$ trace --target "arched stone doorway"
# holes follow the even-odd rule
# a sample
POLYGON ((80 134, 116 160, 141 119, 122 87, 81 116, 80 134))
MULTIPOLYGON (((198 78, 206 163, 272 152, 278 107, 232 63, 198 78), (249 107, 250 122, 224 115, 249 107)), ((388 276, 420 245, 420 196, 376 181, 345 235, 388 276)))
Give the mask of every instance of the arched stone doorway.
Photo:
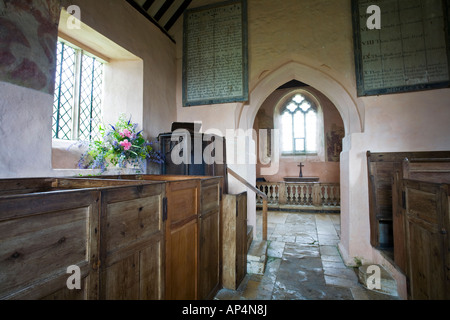
MULTIPOLYGON (((343 143, 343 150, 341 154, 340 170, 341 196, 341 238, 340 249, 345 261, 351 263, 352 257, 364 250, 371 250, 370 243, 366 249, 360 247, 353 253, 350 240, 354 231, 358 227, 358 223, 351 225, 350 223, 357 219, 353 210, 351 199, 358 197, 358 187, 352 185, 351 181, 361 179, 362 168, 358 171, 351 171, 350 167, 354 166, 352 162, 355 156, 352 152, 352 136, 363 132, 364 107, 359 105, 344 86, 327 74, 315 68, 296 62, 288 62, 272 72, 265 75, 250 92, 249 103, 236 108, 235 118, 238 129, 244 132, 252 129, 259 109, 271 93, 281 86, 290 81, 295 80, 305 83, 323 93, 335 106, 341 115, 345 129, 345 137, 343 143)), ((235 168, 241 175, 251 182, 256 181, 256 164, 246 164, 235 168)), ((248 224, 256 226, 256 200, 249 196, 248 211, 248 224)), ((252 146, 248 152, 254 154, 250 156, 256 157, 256 142, 251 140, 248 144, 252 146)))

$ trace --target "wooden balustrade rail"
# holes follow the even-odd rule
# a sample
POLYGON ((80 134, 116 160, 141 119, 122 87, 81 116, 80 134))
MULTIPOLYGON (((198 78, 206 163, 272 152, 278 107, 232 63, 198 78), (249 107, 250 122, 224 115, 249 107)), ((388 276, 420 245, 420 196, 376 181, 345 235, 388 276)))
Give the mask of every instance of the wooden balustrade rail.
POLYGON ((257 182, 256 187, 262 192, 267 195, 269 204, 276 205, 291 205, 302 206, 325 207, 340 207, 340 185, 333 183, 298 183, 276 182, 257 182))
POLYGON ((254 192, 262 199, 263 203, 263 210, 262 214, 263 220, 262 218, 263 224, 262 229, 263 237, 263 241, 267 241, 268 237, 267 236, 267 229, 268 221, 267 223, 268 205, 268 198, 267 194, 263 192, 254 186, 238 174, 231 169, 227 167, 227 172, 248 188, 254 192))

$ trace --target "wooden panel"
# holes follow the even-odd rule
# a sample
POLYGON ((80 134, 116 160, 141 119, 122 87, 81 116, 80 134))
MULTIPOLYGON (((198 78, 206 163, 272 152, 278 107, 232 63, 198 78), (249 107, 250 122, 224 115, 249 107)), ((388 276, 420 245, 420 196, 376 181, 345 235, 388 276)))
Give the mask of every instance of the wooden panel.
POLYGON ((407 267, 406 243, 405 218, 405 213, 403 207, 403 190, 402 185, 403 181, 402 176, 402 169, 400 164, 396 164, 394 175, 392 191, 393 205, 393 226, 394 258, 394 262, 403 273, 406 273, 407 267))
POLYGON ((102 298, 108 300, 135 300, 139 299, 140 288, 139 287, 139 263, 138 254, 136 253, 128 257, 117 262, 102 272, 102 280, 104 284, 102 288, 102 298))
POLYGON ((223 259, 222 277, 223 287, 233 290, 236 290, 246 274, 247 262, 247 193, 236 195, 225 194, 223 200, 223 211, 222 224, 223 242, 222 261, 223 259))
POLYGON ((164 299, 164 242, 163 241, 155 241, 140 252, 140 298, 144 300, 160 300, 164 299))
POLYGON ((199 195, 200 182, 196 180, 187 180, 185 181, 177 181, 167 182, 166 189, 167 200, 166 245, 165 257, 166 271, 165 291, 167 300, 196 300, 198 297, 197 287, 198 283, 198 225, 200 193, 199 195))
POLYGON ((177 230, 171 231, 170 238, 166 243, 166 300, 197 300, 197 260, 198 248, 197 229, 198 225, 195 219, 177 230))
POLYGON ((194 188, 189 188, 177 190, 173 190, 171 193, 170 203, 171 211, 171 223, 175 224, 181 222, 186 219, 192 218, 192 216, 196 216, 198 212, 198 208, 197 195, 198 190, 195 186, 194 188))
POLYGON ((199 299, 212 299, 219 289, 221 285, 221 237, 220 226, 222 206, 221 205, 221 193, 223 180, 219 178, 202 180, 201 185, 201 209, 199 223, 199 277, 199 299))
POLYGON ((16 299, 71 298, 96 299, 98 295, 98 272, 96 267, 98 259, 98 207, 97 202, 98 196, 97 192, 76 191, 42 194, 32 194, 13 197, 0 197, 0 299, 16 299), (80 291, 72 292, 65 286, 69 275, 66 268, 73 265, 80 267, 83 286, 80 291))
POLYGON ((404 188, 406 203, 406 222, 408 269, 407 276, 409 280, 408 296, 412 299, 428 300, 445 299, 450 299, 450 280, 448 277, 448 255, 447 222, 449 218, 448 209, 441 206, 448 200, 448 186, 444 190, 442 185, 423 182, 404 180, 404 188))
POLYGON ((202 213, 204 214, 212 210, 216 210, 219 208, 220 196, 220 185, 218 180, 217 182, 211 185, 206 186, 202 186, 201 192, 202 198, 202 213))
POLYGON ((412 159, 413 160, 406 159, 403 163, 403 175, 405 179, 424 181, 439 183, 450 183, 450 158, 448 159, 420 159, 422 160, 412 159))
POLYGON ((108 253, 121 248, 127 247, 136 242, 147 239, 156 232, 160 232, 162 228, 161 207, 162 197, 159 195, 144 198, 114 203, 107 206, 108 215, 107 216, 107 227, 105 236, 107 245, 106 249, 108 253))
POLYGON ((215 211, 206 216, 200 218, 200 230, 199 275, 199 299, 211 299, 220 287, 220 255, 221 254, 220 247, 220 235, 219 231, 220 227, 220 210, 215 211))
POLYGON ((100 293, 100 298, 111 300, 162 299, 164 295, 164 228, 162 207, 165 194, 165 184, 161 182, 156 184, 146 184, 114 188, 102 191, 102 222, 101 253, 102 259, 100 293))

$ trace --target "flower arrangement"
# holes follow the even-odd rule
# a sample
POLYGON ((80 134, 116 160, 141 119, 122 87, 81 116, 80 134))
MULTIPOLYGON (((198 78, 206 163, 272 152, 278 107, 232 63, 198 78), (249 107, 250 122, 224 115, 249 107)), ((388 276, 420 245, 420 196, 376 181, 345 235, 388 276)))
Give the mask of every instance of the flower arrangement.
POLYGON ((138 124, 131 122, 131 118, 127 121, 123 113, 115 125, 110 125, 108 130, 102 125, 99 126, 99 131, 101 138, 97 140, 93 140, 89 143, 87 151, 83 153, 77 166, 81 169, 101 169, 102 174, 111 165, 116 167, 125 168, 129 165, 139 168, 140 172, 144 171, 143 165, 149 160, 158 163, 163 163, 163 159, 160 153, 153 148, 154 142, 149 142, 143 137, 142 130, 137 132, 138 124))

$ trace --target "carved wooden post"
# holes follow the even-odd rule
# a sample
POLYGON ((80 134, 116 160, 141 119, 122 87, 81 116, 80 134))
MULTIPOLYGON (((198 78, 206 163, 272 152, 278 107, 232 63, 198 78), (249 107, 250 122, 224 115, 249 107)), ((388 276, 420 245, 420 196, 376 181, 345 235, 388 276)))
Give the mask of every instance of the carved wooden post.
POLYGON ((287 203, 287 194, 286 183, 284 182, 279 182, 278 186, 279 190, 279 205, 283 205, 287 203))
POLYGON ((321 191, 321 184, 319 183, 314 183, 313 190, 312 189, 313 197, 312 195, 313 205, 317 207, 318 207, 322 206, 321 191))

